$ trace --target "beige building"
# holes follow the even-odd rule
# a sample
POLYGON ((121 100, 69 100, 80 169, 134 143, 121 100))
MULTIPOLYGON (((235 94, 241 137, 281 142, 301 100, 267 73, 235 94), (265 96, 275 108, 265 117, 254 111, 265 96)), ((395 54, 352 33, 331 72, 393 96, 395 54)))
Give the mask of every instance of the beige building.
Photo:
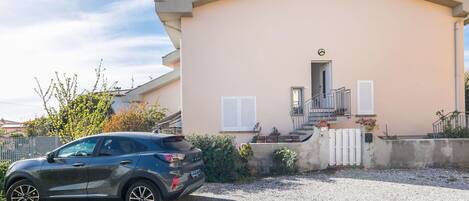
POLYGON ((122 97, 118 99, 114 98, 114 102, 118 102, 120 103, 115 110, 125 107, 126 104, 133 102, 137 102, 144 103, 150 105, 159 105, 167 110, 167 114, 169 115, 177 113, 181 110, 181 85, 179 59, 179 51, 174 51, 163 58, 163 63, 168 67, 172 68, 172 71, 148 82, 129 91, 122 97))
POLYGON ((272 127, 276 127, 284 135, 294 132, 306 132, 321 119, 326 120, 335 128, 356 127, 355 120, 363 117, 376 119, 379 126, 375 133, 379 135, 422 135, 432 132, 432 123, 437 119, 435 112, 442 109, 448 112, 456 110, 464 111, 463 71, 464 55, 464 20, 467 14, 469 3, 462 0, 361 0, 355 1, 331 0, 156 0, 156 11, 177 50, 164 58, 164 64, 174 67, 180 78, 172 84, 164 86, 168 89, 148 90, 140 94, 142 100, 177 103, 171 110, 182 109, 183 133, 235 135, 241 141, 249 141, 253 135, 252 130, 257 121, 263 128, 262 135, 267 135, 272 127))
POLYGON ((8 120, 6 120, 2 118, 1 120, 0 118, 0 130, 3 130, 6 134, 17 133, 15 132, 24 133, 26 128, 25 127, 23 123, 19 122, 12 121, 8 120))

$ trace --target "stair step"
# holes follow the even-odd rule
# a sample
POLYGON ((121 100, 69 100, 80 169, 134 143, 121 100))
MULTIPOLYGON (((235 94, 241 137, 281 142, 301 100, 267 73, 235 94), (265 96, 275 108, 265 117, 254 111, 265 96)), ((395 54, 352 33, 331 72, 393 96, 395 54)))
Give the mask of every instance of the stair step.
POLYGON ((333 112, 336 110, 333 108, 324 108, 320 109, 311 109, 313 110, 312 113, 317 112, 333 112))
POLYGON ((316 123, 323 120, 330 122, 328 121, 337 121, 337 118, 310 118, 309 120, 308 118, 308 123, 316 123))

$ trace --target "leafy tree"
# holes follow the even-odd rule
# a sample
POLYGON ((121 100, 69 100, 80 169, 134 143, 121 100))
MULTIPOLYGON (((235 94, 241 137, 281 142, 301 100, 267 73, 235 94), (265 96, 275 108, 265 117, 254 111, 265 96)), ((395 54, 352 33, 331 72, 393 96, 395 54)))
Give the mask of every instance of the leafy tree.
POLYGON ((469 72, 465 72, 465 103, 466 111, 469 111, 469 72))
POLYGON ((50 119, 46 117, 38 117, 40 118, 33 119, 25 122, 24 124, 26 128, 26 134, 28 137, 39 136, 46 136, 48 135, 51 128, 51 122, 49 121, 50 119))
POLYGON ((107 120, 104 124, 103 131, 106 132, 132 131, 150 132, 155 126, 157 122, 164 118, 167 110, 162 108, 158 105, 150 105, 133 103, 126 109, 119 111, 107 120))
POLYGON ((55 78, 51 80, 48 88, 43 88, 36 77, 37 87, 35 90, 43 102, 43 106, 48 115, 50 123, 49 135, 60 136, 64 141, 77 139, 86 136, 98 133, 102 131, 103 124, 110 113, 112 97, 110 93, 111 87, 108 86, 107 81, 103 76, 102 59, 97 69, 95 69, 96 77, 93 87, 89 90, 83 90, 80 94, 78 91, 77 74, 69 77, 65 74, 61 75, 56 71, 55 78), (53 103, 58 103, 55 107, 53 103))

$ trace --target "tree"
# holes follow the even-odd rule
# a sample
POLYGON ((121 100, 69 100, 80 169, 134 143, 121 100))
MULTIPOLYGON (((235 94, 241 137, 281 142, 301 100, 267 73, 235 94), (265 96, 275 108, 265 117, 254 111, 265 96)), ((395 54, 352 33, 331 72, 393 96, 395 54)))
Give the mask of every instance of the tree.
POLYGON ((25 122, 24 125, 26 128, 26 134, 28 137, 39 136, 45 136, 49 135, 49 134, 51 127, 50 123, 49 118, 45 117, 40 117, 25 122))
POLYGON ((77 139, 86 136, 98 133, 102 131, 103 124, 110 113, 112 97, 110 93, 111 87, 108 86, 107 81, 104 77, 102 65, 102 59, 99 65, 95 70, 96 79, 91 90, 84 89, 81 93, 77 93, 78 89, 77 74, 69 77, 65 74, 61 75, 56 71, 55 78, 51 79, 49 86, 43 89, 36 77, 37 86, 36 92, 42 100, 44 109, 47 113, 47 117, 50 123, 49 135, 59 136, 65 141, 77 139), (57 103, 57 106, 53 106, 53 103, 57 103))
POLYGON ((466 111, 469 111, 469 72, 465 72, 465 105, 466 111))
POLYGON ((115 114, 105 122, 103 129, 104 132, 134 131, 149 132, 155 127, 156 123, 165 117, 166 109, 162 109, 159 105, 150 105, 133 103, 128 108, 118 112, 115 114))

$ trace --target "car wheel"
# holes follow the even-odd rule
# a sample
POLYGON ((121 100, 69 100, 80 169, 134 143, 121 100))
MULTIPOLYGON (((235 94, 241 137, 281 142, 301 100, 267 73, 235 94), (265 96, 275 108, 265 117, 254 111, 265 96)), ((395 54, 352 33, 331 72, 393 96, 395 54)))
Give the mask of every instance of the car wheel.
POLYGON ((21 180, 17 182, 16 182, 8 188, 6 196, 7 196, 7 201, 38 201, 40 200, 40 196, 39 191, 38 191, 36 186, 31 182, 27 180, 21 180))
POLYGON ((150 182, 146 181, 139 181, 132 185, 131 185, 126 194, 126 201, 162 201, 161 196, 159 191, 155 186, 155 185, 150 182))

